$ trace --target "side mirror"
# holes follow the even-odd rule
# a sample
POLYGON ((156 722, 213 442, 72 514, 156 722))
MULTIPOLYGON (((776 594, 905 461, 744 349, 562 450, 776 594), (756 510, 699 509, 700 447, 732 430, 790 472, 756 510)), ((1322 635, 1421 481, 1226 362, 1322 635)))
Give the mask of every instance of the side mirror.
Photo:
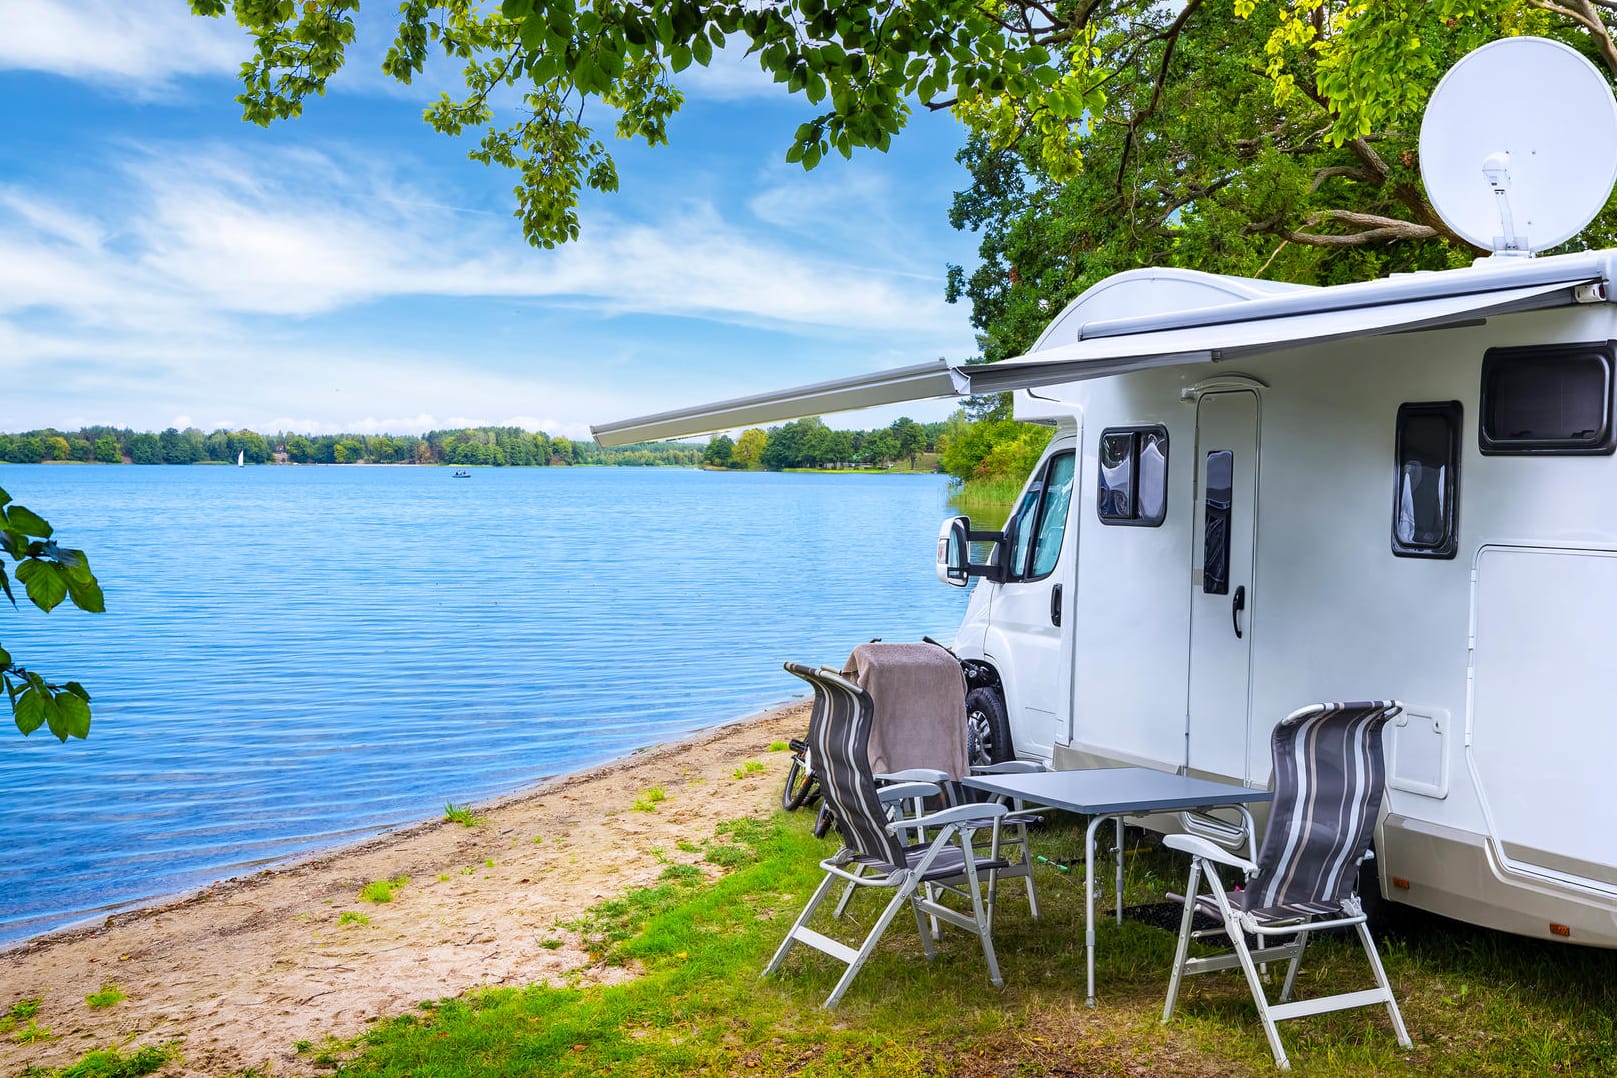
POLYGON ((939 529, 935 569, 939 580, 952 586, 965 587, 972 577, 985 576, 995 580, 1001 579, 998 551, 1004 540, 1004 532, 973 532, 968 517, 959 516, 946 520, 939 529), (971 562, 971 542, 985 542, 994 544, 993 556, 985 563, 971 562))
POLYGON ((958 516, 943 522, 939 530, 935 568, 939 580, 956 587, 964 587, 969 583, 970 575, 969 542, 969 517, 958 516))

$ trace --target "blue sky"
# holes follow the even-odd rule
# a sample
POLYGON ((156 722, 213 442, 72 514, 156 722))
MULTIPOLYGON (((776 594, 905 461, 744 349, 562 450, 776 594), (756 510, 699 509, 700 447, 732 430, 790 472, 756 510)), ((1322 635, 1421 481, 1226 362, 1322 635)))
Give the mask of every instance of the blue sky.
MULTIPOLYGON (((0 362, 0 431, 86 425, 413 433, 465 424, 512 424, 581 438, 589 424, 935 358, 963 360, 975 352, 966 307, 943 302, 945 263, 973 263, 975 239, 947 227, 947 204, 967 175, 953 160, 961 130, 946 116, 917 115, 889 153, 834 157, 809 174, 782 160, 791 131, 813 112, 736 55, 679 77, 688 102, 670 126, 670 145, 655 149, 612 139, 605 108, 591 107, 622 175, 620 193, 585 198, 581 241, 550 252, 527 247, 513 216, 512 173, 466 160, 469 143, 440 137, 419 120, 423 104, 456 84, 457 68, 441 63, 413 87, 400 87, 377 72, 392 4, 366 10, 349 67, 300 119, 263 129, 240 122, 235 73, 248 47, 233 24, 190 17, 182 0, 10 0, 0 54, 0 362)), ((839 426, 883 425, 899 414, 942 419, 950 407, 931 402, 831 419, 839 426)))

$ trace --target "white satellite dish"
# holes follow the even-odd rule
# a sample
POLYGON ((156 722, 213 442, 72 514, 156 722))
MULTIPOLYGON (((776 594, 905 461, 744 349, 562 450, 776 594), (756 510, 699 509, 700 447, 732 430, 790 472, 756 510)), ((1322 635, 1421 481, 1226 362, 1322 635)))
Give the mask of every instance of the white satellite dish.
POLYGON ((1588 60, 1567 45, 1539 37, 1516 37, 1492 41, 1461 58, 1439 82, 1426 108, 1420 136, 1420 165, 1428 196, 1444 222, 1467 241, 1500 255, 1526 256, 1564 243, 1583 229, 1605 206, 1617 177, 1617 102, 1605 77, 1588 60))

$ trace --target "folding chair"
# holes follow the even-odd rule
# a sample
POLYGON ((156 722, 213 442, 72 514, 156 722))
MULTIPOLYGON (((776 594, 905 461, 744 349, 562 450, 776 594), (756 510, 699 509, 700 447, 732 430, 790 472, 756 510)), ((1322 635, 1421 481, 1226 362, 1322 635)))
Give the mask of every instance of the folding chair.
POLYGON ((1165 845, 1193 854, 1180 933, 1162 1021, 1171 1020, 1182 976, 1240 967, 1246 976, 1278 1068, 1290 1069, 1275 1023, 1300 1016, 1384 1003, 1400 1046, 1412 1046, 1354 888, 1376 824, 1384 788, 1383 725, 1403 710, 1398 701, 1313 704, 1291 713, 1276 728, 1272 737, 1275 797, 1256 864, 1192 834, 1167 836, 1165 845), (1377 988, 1291 1002, 1297 971, 1310 934, 1319 930, 1353 926, 1367 956, 1377 988), (1269 1004, 1255 964, 1290 959, 1278 1003, 1269 1004), (1227 935, 1234 952, 1203 958, 1186 957, 1192 936, 1227 935), (1245 889, 1226 891, 1215 865, 1237 868, 1245 875, 1245 889), (1219 920, 1219 927, 1193 933, 1193 916, 1198 910, 1219 920), (1199 882, 1205 876, 1210 894, 1198 894, 1199 882), (1293 936, 1289 942, 1268 944, 1276 936, 1293 936), (1246 935, 1258 938, 1258 949, 1249 948, 1246 935))
POLYGON ((976 933, 994 986, 1003 987, 982 894, 981 875, 1005 863, 979 860, 971 840, 971 830, 984 825, 996 830, 1005 806, 974 804, 949 808, 917 817, 890 820, 882 798, 899 801, 941 792, 931 783, 899 783, 879 790, 867 757, 873 703, 867 693, 834 671, 787 662, 785 669, 813 685, 817 699, 807 738, 824 795, 837 819, 845 847, 820 864, 826 875, 763 972, 763 976, 777 970, 795 943, 804 943, 848 965, 823 1006, 830 1008, 837 1004, 895 916, 907 904, 913 912, 928 961, 935 955, 927 917, 976 933), (858 948, 848 946, 807 926, 817 909, 839 881, 857 889, 889 888, 893 895, 858 948), (943 904, 940 899, 951 892, 969 901, 970 913, 943 904), (899 836, 910 833, 931 835, 925 843, 906 844, 899 836))

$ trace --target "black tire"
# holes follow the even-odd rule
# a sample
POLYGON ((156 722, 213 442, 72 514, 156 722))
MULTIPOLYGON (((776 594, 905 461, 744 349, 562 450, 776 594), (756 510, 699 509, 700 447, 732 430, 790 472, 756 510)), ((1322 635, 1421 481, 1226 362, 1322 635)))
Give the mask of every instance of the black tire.
POLYGON ((970 691, 966 697, 969 763, 975 766, 1005 762, 1014 759, 1014 752, 1005 704, 999 690, 993 687, 983 686, 970 691))
POLYGON ((815 838, 824 838, 833 827, 835 820, 828 805, 821 805, 811 832, 815 838))
POLYGON ((1360 863, 1357 881, 1357 892, 1366 917, 1366 926, 1376 938, 1389 935, 1397 935, 1406 907, 1387 898, 1381 890, 1377 860, 1370 858, 1360 863))
POLYGON ((794 756, 789 767, 782 792, 782 807, 788 811, 794 811, 810 801, 812 796, 816 791, 817 779, 807 768, 802 758, 794 756))

